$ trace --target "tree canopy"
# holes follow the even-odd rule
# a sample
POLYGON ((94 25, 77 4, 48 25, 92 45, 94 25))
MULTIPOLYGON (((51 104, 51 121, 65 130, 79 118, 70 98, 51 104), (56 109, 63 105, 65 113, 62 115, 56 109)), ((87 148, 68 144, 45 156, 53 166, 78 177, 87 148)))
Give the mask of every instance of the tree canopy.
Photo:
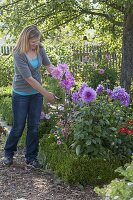
POLYGON ((69 24, 69 26, 73 27, 78 34, 82 34, 86 28, 91 28, 95 29, 100 30, 100 33, 108 33, 112 32, 114 38, 122 37, 122 62, 121 81, 128 91, 131 85, 131 80, 133 72, 133 61, 132 57, 133 53, 133 48, 131 44, 133 44, 133 0, 70 0, 26 0, 6 0, 0 5, 1 17, 1 29, 4 30, 11 35, 16 36, 20 33, 21 29, 27 25, 32 24, 38 25, 45 38, 49 38, 56 34, 55 30, 59 30, 69 24))
POLYGON ((70 23, 75 26, 76 30, 80 32, 80 31, 84 30, 87 26, 90 28, 95 28, 95 21, 99 21, 100 26, 100 22, 99 17, 101 17, 107 25, 102 26, 102 30, 108 29, 112 31, 117 30, 117 26, 121 27, 123 24, 123 15, 126 11, 130 9, 131 1, 123 0, 124 1, 118 0, 99 0, 101 1, 95 0, 66 0, 68 1, 62 0, 26 0, 28 1, 22 0, 10 1, 8 0, 3 2, 0 7, 1 13, 1 21, 3 25, 2 28, 8 28, 8 31, 15 35, 25 26, 29 24, 34 24, 39 25, 42 29, 44 34, 48 35, 52 33, 52 30, 60 29, 60 27, 70 23), (79 26, 76 24, 80 24, 82 28, 79 29, 79 26))

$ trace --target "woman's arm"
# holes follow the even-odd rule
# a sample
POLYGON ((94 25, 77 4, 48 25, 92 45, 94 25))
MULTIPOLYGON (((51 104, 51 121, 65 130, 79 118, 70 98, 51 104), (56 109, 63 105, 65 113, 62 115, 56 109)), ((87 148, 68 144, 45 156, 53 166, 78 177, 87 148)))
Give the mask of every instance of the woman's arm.
POLYGON ((54 67, 50 64, 45 66, 47 71, 51 74, 52 71, 54 67))
POLYGON ((30 85, 44 96, 47 100, 48 101, 51 103, 54 103, 55 97, 53 93, 49 92, 44 88, 43 88, 39 82, 35 80, 32 76, 29 77, 24 79, 30 84, 30 85))
POLYGON ((53 67, 46 53, 44 48, 42 46, 40 49, 40 53, 42 57, 42 64, 46 67, 47 71, 51 74, 51 72, 54 67, 54 65, 53 67))

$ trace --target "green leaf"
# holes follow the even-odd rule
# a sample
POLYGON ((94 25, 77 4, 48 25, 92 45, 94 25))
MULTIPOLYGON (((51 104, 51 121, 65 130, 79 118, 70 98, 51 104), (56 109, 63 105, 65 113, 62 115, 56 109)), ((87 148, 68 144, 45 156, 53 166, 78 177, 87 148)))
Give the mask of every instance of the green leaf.
POLYGON ((113 131, 117 131, 117 128, 113 127, 108 128, 113 131))
POLYGON ((123 142, 121 141, 123 140, 119 139, 117 140, 118 144, 121 144, 123 142))
POLYGON ((92 141, 95 145, 97 143, 96 140, 92 139, 92 141))
POLYGON ((89 145, 91 145, 91 140, 87 140, 86 143, 87 147, 89 145))
POLYGON ((87 149, 87 150, 89 153, 94 151, 94 147, 91 145, 92 146, 88 146, 87 149))
POLYGON ((75 142, 71 144, 72 149, 74 149, 76 145, 76 142, 75 142))
POLYGON ((82 145, 78 145, 76 148, 76 154, 79 155, 80 154, 81 146, 82 145))

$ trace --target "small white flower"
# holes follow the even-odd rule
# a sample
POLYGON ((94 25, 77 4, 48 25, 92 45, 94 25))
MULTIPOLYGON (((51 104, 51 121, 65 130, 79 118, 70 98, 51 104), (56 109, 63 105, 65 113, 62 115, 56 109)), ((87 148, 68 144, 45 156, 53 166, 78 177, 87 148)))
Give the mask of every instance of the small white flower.
POLYGON ((128 186, 133 186, 133 182, 128 182, 128 186))
POLYGON ((46 114, 45 117, 46 119, 50 119, 52 117, 48 114, 46 114))
POLYGON ((111 197, 107 196, 106 195, 105 200, 110 200, 110 198, 111 197))
POLYGON ((119 199, 119 196, 115 196, 114 199, 115 200, 119 199))
POLYGON ((110 200, 110 192, 107 192, 106 195, 105 200, 110 200))
POLYGON ((59 105, 58 109, 62 111, 63 109, 64 111, 64 105, 59 105))
POLYGON ((61 140, 57 140, 57 144, 60 145, 62 144, 61 140))

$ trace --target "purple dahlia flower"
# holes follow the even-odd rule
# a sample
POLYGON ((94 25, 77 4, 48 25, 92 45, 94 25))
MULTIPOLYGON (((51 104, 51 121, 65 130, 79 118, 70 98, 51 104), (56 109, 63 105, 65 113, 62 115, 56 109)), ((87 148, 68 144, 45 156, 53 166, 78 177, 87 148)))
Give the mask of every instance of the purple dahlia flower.
POLYGON ((79 95, 78 92, 73 92, 72 95, 72 101, 75 103, 77 103, 79 99, 79 95))
POLYGON ((96 93, 102 93, 104 89, 104 86, 100 84, 99 84, 97 88, 96 89, 96 93))
POLYGON ((82 95, 83 90, 87 87, 88 87, 87 83, 84 83, 80 86, 79 93, 80 98, 82 95))
POLYGON ((113 91, 110 89, 108 89, 106 90, 108 95, 111 97, 112 97, 113 91))
POLYGON ((88 103, 93 101, 96 100, 96 91, 90 87, 85 87, 82 93, 81 99, 83 100, 81 101, 88 103))
POLYGON ((113 98, 120 101, 121 104, 127 107, 128 105, 129 107, 130 101, 130 96, 125 90, 125 88, 121 88, 119 85, 117 88, 116 86, 113 90, 112 94, 112 98, 113 98))

